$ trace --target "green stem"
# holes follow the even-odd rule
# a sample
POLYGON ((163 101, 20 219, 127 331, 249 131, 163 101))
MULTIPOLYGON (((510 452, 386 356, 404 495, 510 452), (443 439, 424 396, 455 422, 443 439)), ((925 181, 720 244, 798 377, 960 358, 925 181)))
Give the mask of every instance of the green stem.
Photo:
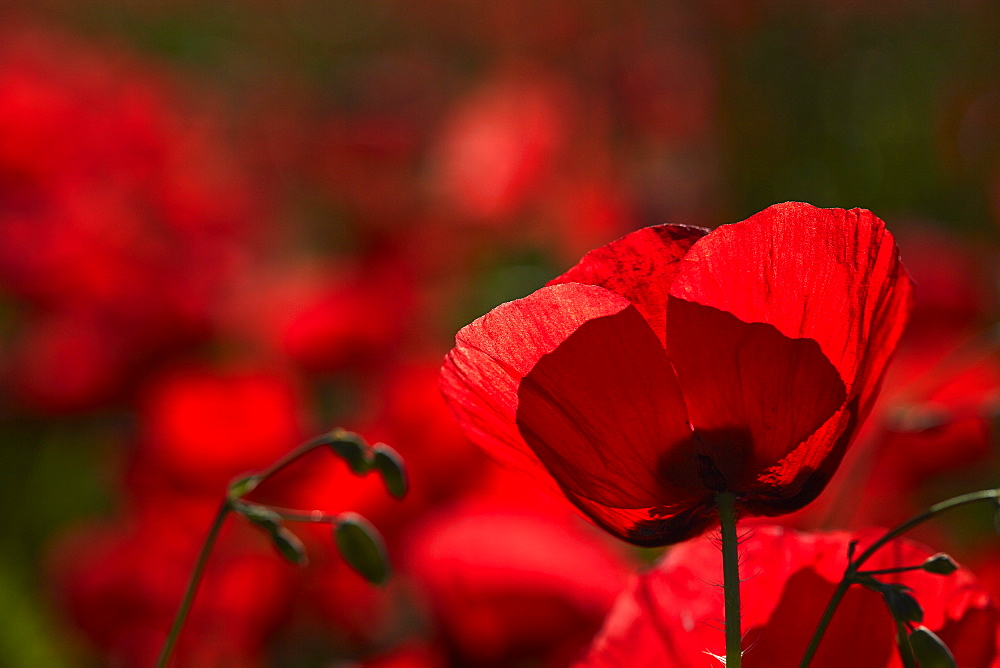
MULTIPOLYGON (((200 583, 205 565, 224 521, 229 512, 241 505, 259 505, 244 501, 240 497, 248 492, 261 482, 289 465, 310 451, 329 445, 329 436, 325 435, 310 440, 285 455, 266 469, 243 480, 252 483, 238 492, 231 487, 210 528, 196 563, 179 608, 161 651, 156 668, 165 668, 185 621, 200 583)), ((325 515, 317 512, 308 513, 282 508, 274 510, 285 519, 308 522, 336 523, 338 519, 334 516, 325 515)))
POLYGON ((817 650, 824 634, 838 606, 851 585, 854 574, 853 569, 853 564, 849 563, 842 579, 835 590, 823 614, 800 664, 800 668, 805 668, 809 666, 817 650))
POLYGON ((236 509, 238 510, 242 506, 265 508, 275 513, 284 520, 313 523, 339 524, 342 521, 339 515, 326 514, 319 510, 305 511, 281 507, 266 505, 245 501, 238 501, 236 509))
POLYGON ((310 451, 320 447, 326 447, 329 442, 328 437, 324 435, 313 439, 301 445, 293 451, 289 452, 276 462, 266 469, 254 475, 257 480, 261 481, 273 475, 310 451))
POLYGON ((995 504, 1000 503, 1000 488, 969 493, 952 498, 934 505, 924 512, 894 527, 871 545, 856 559, 849 559, 844 575, 834 592, 823 614, 800 664, 800 668, 809 667, 836 609, 856 577, 861 566, 879 549, 887 543, 941 513, 954 508, 985 501, 989 501, 995 504))
POLYGON ((727 492, 717 494, 716 501, 719 508, 722 545, 724 589, 725 628, 726 644, 726 668, 740 668, 742 660, 742 640, 740 612, 740 582, 738 556, 738 541, 736 531, 736 521, 735 494, 727 492))
POLYGON ((226 517, 231 509, 230 503, 227 498, 221 505, 210 528, 200 552, 183 598, 166 639, 157 662, 157 668, 165 668, 168 664, 174 646, 178 638, 196 594, 209 555, 226 517))
POLYGON ((900 658, 903 668, 920 668, 910 647, 907 636, 907 628, 902 622, 896 621, 896 642, 897 652, 900 658))
POLYGON ((855 575, 862 576, 870 576, 892 574, 910 572, 923 569, 923 564, 919 564, 919 565, 880 569, 864 571, 858 571, 855 575))
POLYGON ((1000 488, 969 493, 955 497, 931 506, 928 510, 902 523, 888 532, 864 551, 854 562, 855 566, 859 567, 879 549, 889 541, 907 532, 943 512, 954 508, 984 501, 1000 502, 1000 488))

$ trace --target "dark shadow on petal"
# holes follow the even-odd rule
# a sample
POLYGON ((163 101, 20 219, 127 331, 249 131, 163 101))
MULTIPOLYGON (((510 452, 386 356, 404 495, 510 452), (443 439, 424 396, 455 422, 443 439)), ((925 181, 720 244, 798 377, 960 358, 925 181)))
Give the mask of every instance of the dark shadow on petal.
POLYGON ((713 526, 717 521, 717 514, 713 504, 702 504, 667 518, 656 518, 648 520, 640 520, 627 529, 624 539, 632 544, 644 547, 659 547, 684 541, 701 534, 713 526))
MULTIPOLYGON (((819 467, 802 466, 798 468, 790 479, 784 479, 779 482, 770 481, 767 474, 761 476, 761 483, 750 490, 744 498, 741 505, 753 515, 772 516, 783 515, 800 509, 817 498, 837 470, 851 442, 856 434, 858 419, 858 398, 854 397, 846 407, 846 423, 841 433, 830 450, 823 458, 819 467)), ((779 462, 773 469, 781 469, 785 467, 785 462, 779 462)), ((794 457, 796 453, 792 452, 789 457, 794 457)))
POLYGON ((583 324, 552 351, 541 357, 518 386, 517 426, 525 442, 564 489, 606 507, 640 509, 662 504, 680 504, 696 500, 703 491, 696 474, 696 461, 690 456, 686 457, 687 469, 679 465, 663 476, 659 463, 662 453, 689 446, 691 433, 674 372, 652 330, 634 307, 629 306, 618 313, 593 319, 583 324))
POLYGON ((709 306, 671 297, 668 312, 668 339, 671 358, 686 404, 690 421, 709 455, 734 491, 753 485, 759 472, 774 465, 804 442, 841 409, 847 397, 843 380, 815 340, 789 338, 772 325, 758 322, 744 322, 732 314, 709 306))
POLYGON ((714 493, 707 492, 704 497, 692 503, 672 507, 660 506, 653 508, 637 509, 615 508, 602 505, 588 499, 582 498, 563 487, 564 494, 581 512, 599 527, 621 540, 640 547, 660 547, 684 541, 699 535, 717 523, 717 514, 714 503, 714 493))

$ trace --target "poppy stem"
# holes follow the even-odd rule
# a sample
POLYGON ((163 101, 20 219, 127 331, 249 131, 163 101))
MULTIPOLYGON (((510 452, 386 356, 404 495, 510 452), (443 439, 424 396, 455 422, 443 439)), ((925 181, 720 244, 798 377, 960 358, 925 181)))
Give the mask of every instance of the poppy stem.
POLYGON ((722 545, 726 647, 726 668, 740 668, 742 660, 742 645, 738 543, 736 528, 736 519, 735 494, 727 492, 719 492, 715 498, 719 510, 722 545))
POLYGON ((918 564, 916 565, 881 569, 864 571, 860 571, 856 573, 859 576, 870 576, 910 572, 923 569, 924 564, 918 564))
POLYGON ((231 511, 237 510, 241 503, 240 498, 254 488, 258 484, 314 449, 328 445, 328 436, 322 436, 309 441, 284 456, 265 470, 238 481, 233 482, 209 530, 201 549, 179 607, 163 645, 156 664, 157 668, 165 668, 168 664, 175 645, 183 627, 200 584, 205 566, 225 519, 231 511))
POLYGON ((842 579, 835 590, 823 614, 800 664, 800 668, 808 668, 836 609, 851 585, 855 583, 861 567, 876 551, 893 539, 898 537, 939 514, 957 507, 982 502, 990 502, 996 509, 1000 509, 1000 488, 979 491, 957 496, 934 505, 925 511, 894 527, 873 543, 855 559, 849 552, 847 565, 842 579))
POLYGON ((276 462, 266 469, 256 474, 253 477, 261 481, 272 476, 300 458, 313 450, 324 447, 329 447, 329 438, 326 434, 322 436, 311 439, 285 455, 276 462))
POLYGON ((903 622, 896 621, 896 646, 900 660, 904 668, 920 668, 907 639, 908 634, 906 626, 903 622))
POLYGON ((168 664, 172 651, 181 631, 199 586, 206 563, 225 519, 232 508, 228 497, 221 505, 209 530, 196 562, 179 608, 160 653, 156 666, 160 668, 165 668, 168 664))
POLYGON ((275 513, 283 520, 299 522, 312 523, 339 524, 342 520, 339 514, 335 515, 327 514, 317 510, 310 511, 306 511, 243 501, 239 501, 236 507, 237 512, 242 508, 263 508, 275 513))

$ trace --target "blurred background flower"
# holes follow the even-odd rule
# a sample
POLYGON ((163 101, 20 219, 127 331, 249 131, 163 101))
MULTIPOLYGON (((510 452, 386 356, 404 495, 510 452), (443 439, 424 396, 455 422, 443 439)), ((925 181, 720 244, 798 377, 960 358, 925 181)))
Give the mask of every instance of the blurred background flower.
MULTIPOLYGON (((149 665, 164 635, 200 543, 229 478, 272 461, 304 438, 339 425, 393 445, 411 465, 412 494, 402 503, 320 451, 253 493, 280 505, 362 512, 383 531, 398 575, 386 589, 373 589, 338 559, 327 532, 297 529, 312 558, 303 571, 284 564, 261 536, 235 518, 227 525, 178 650, 178 666, 352 666, 563 665, 585 647, 631 572, 655 554, 624 551, 544 492, 497 470, 457 431, 435 387, 438 367, 458 328, 503 301, 526 295, 594 248, 639 227, 664 222, 716 226, 787 200, 874 210, 897 235, 917 285, 918 309, 858 447, 824 494, 791 523, 849 528, 888 523, 946 495, 997 483, 996 420, 1000 407, 996 330, 1000 209, 1000 8, 986 1, 852 3, 829 0, 684 3, 528 0, 499 3, 298 0, 233 3, 11 0, 0 9, 0 490, 7 517, 0 548, 0 666, 149 665)), ((952 551, 994 588, 1000 541, 983 531, 990 519, 972 510, 934 528, 927 541, 952 551)))

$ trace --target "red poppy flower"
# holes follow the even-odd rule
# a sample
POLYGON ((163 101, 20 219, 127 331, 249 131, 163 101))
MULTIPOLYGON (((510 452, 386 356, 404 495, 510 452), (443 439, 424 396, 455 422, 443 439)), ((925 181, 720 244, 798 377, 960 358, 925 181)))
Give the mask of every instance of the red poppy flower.
MULTIPOLYGON (((620 596, 578 668, 632 665, 700 666, 718 665, 710 655, 725 655, 722 589, 711 585, 722 581, 721 549, 712 540, 696 539, 673 548, 658 566, 636 578, 620 596)), ((774 526, 755 526, 748 533, 741 544, 743 663, 746 668, 798 666, 825 608, 844 571, 849 541, 858 539, 863 550, 878 534, 852 535, 847 533, 805 534, 774 526)), ((879 576, 883 582, 907 585, 923 609, 923 623, 950 647, 959 666, 1000 666, 1000 606, 965 568, 943 577, 921 571, 879 576)), ((895 624, 880 594, 858 585, 849 589, 836 612, 811 665, 818 668, 849 665, 858 668, 885 668, 901 666, 894 644, 895 624)), ((920 565, 933 553, 909 541, 894 541, 877 552, 864 568, 877 569, 920 565)))
POLYGON ((457 105, 446 122, 436 150, 438 155, 435 178, 437 187, 446 203, 459 214, 485 223, 498 222, 513 214, 539 191, 550 174, 565 141, 567 114, 572 95, 565 84, 549 77, 513 72, 503 72, 457 105))
MULTIPOLYGON (((47 578, 60 613, 104 655, 102 665, 153 666, 178 607, 216 504, 192 504, 188 496, 159 498, 157 505, 143 505, 116 522, 88 522, 67 533, 50 550, 47 578)), ((212 555, 177 648, 177 660, 171 665, 264 667, 268 642, 289 614, 296 569, 276 556, 261 534, 245 523, 228 522, 212 555)))
POLYGON ((278 371, 265 368, 214 369, 209 367, 192 367, 178 369, 153 378, 147 385, 140 404, 142 433, 133 472, 141 486, 148 486, 157 478, 186 486, 189 492, 201 490, 219 494, 233 477, 246 471, 263 469, 294 447, 304 436, 300 394, 293 379, 278 371))
POLYGON ((577 265, 530 296, 500 306, 460 331, 443 367, 442 388, 455 414, 472 438, 501 458, 550 476, 577 507, 607 531, 637 545, 664 545, 694 536, 713 522, 715 493, 733 491, 745 513, 771 516, 799 509, 818 495, 837 467, 857 427, 870 408, 889 357, 903 328, 912 288, 885 223, 866 210, 819 209, 803 203, 775 205, 742 222, 713 230, 667 225, 639 230, 586 255, 577 265))
POLYGON ((444 642, 459 665, 488 666, 532 665, 564 666, 588 644, 628 580, 630 564, 591 527, 575 522, 572 515, 552 514, 488 499, 471 498, 428 516, 414 528, 399 560, 424 598, 444 642))

